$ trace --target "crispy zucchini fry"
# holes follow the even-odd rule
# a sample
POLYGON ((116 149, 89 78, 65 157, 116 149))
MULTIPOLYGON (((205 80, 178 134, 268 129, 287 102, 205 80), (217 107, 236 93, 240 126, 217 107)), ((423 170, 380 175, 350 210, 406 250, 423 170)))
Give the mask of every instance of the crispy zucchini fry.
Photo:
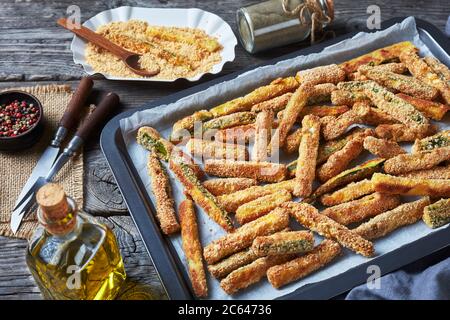
POLYGON ((250 140, 254 138, 255 133, 255 129, 254 122, 250 124, 237 126, 231 128, 219 130, 216 133, 214 137, 216 141, 221 142, 243 144, 248 144, 250 140))
POLYGON ((363 123, 365 118, 370 112, 370 107, 365 103, 361 103, 359 102, 354 105, 352 109, 348 111, 336 118, 334 117, 325 117, 321 118, 322 130, 322 134, 325 140, 332 140, 337 138, 343 135, 351 125, 359 123, 363 123))
POLYGON ((268 85, 257 88, 247 95, 231 100, 211 109, 210 111, 214 117, 218 117, 238 112, 251 110, 252 106, 258 103, 271 99, 289 92, 291 92, 298 88, 299 84, 294 77, 288 77, 286 78, 280 78, 273 81, 268 85))
POLYGON ((384 165, 384 170, 386 173, 396 175, 417 170, 430 169, 434 167, 443 161, 450 160, 450 147, 445 147, 441 148, 435 149, 428 152, 409 154, 402 154, 387 160, 384 165))
POLYGON ((275 113, 280 111, 284 109, 292 95, 292 92, 288 92, 280 96, 255 104, 251 109, 251 111, 256 113, 260 112, 264 110, 270 110, 275 113))
POLYGON ((190 133, 194 132, 193 131, 195 122, 200 122, 207 121, 213 118, 213 115, 209 111, 205 110, 201 110, 193 113, 193 114, 183 118, 174 123, 172 130, 171 136, 170 137, 170 141, 174 142, 178 142, 182 140, 181 138, 186 137, 184 129, 190 133))
POLYGON ((227 213, 219 203, 217 199, 205 188, 197 178, 191 168, 181 160, 172 158, 169 163, 170 164, 170 168, 174 173, 180 182, 185 187, 185 191, 192 197, 196 204, 203 208, 210 218, 227 231, 233 231, 234 227, 232 222, 227 213))
POLYGON ((336 88, 335 84, 331 83, 320 83, 322 84, 317 84, 312 87, 312 91, 307 103, 307 105, 312 105, 316 104, 330 101, 331 93, 332 91, 336 90, 336 88))
POLYGON ((449 147, 450 147, 450 130, 443 130, 432 136, 421 139, 416 140, 412 148, 412 153, 426 152, 429 151, 440 148, 449 147))
POLYGON ((316 208, 306 203, 287 202, 282 205, 283 208, 287 208, 295 219, 301 224, 311 230, 327 238, 335 240, 345 247, 355 252, 367 257, 373 256, 374 252, 374 247, 372 243, 366 240, 350 230, 324 215, 320 214, 316 208))
POLYGON ((374 193, 359 199, 344 203, 324 209, 321 213, 331 218, 342 225, 348 225, 352 223, 359 222, 377 215, 388 210, 395 208, 400 204, 400 200, 399 196, 379 193, 374 193))
POLYGON ((253 179, 247 178, 217 178, 215 179, 211 179, 204 182, 203 181, 203 185, 212 195, 217 196, 233 193, 237 191, 246 189, 252 186, 257 186, 257 181, 253 179))
POLYGON ((319 84, 328 83, 336 84, 340 82, 345 80, 345 71, 335 64, 329 64, 331 65, 321 66, 305 70, 299 71, 296 76, 297 81, 301 84, 308 84, 315 85, 319 84))
POLYGON ((421 218, 425 207, 430 203, 429 197, 426 197, 416 201, 403 204, 389 211, 383 213, 362 224, 353 231, 368 240, 370 240, 382 237, 403 226, 415 223, 421 218))
POLYGON ((447 66, 442 63, 437 59, 431 56, 428 56, 423 59, 424 61, 439 77, 441 79, 448 82, 450 81, 450 71, 447 66))
POLYGON ((181 233, 182 245, 188 266, 189 275, 194 292, 197 297, 206 297, 208 294, 208 290, 202 255, 202 248, 198 231, 197 219, 193 202, 189 197, 180 204, 179 209, 181 228, 181 233))
POLYGON ((237 209, 235 217, 238 222, 242 225, 254 220, 270 212, 281 204, 292 199, 291 193, 288 191, 283 189, 276 192, 256 199, 244 204, 237 209))
POLYGON ((392 72, 398 74, 403 74, 407 72, 408 70, 405 64, 392 62, 393 63, 388 63, 377 65, 363 65, 359 67, 357 72, 355 73, 360 73, 364 74, 366 72, 370 70, 373 70, 387 72, 392 72))
POLYGON ((258 236, 268 235, 284 229, 288 226, 289 220, 289 215, 286 209, 278 208, 270 213, 235 230, 235 232, 228 234, 208 244, 204 249, 204 257, 208 264, 213 264, 232 254, 240 251, 250 246, 255 238, 258 236))
POLYGON ((397 155, 406 153, 406 151, 394 141, 376 138, 372 136, 369 136, 364 139, 364 144, 363 142, 364 149, 368 150, 372 154, 382 158, 388 159, 397 156, 397 155))
POLYGON ((421 139, 436 133, 438 129, 436 125, 421 125, 413 127, 408 125, 402 124, 383 124, 376 127, 375 132, 378 137, 384 139, 393 140, 397 142, 407 142, 414 141, 417 139, 421 139))
POLYGON ((226 177, 243 177, 255 179, 258 181, 267 182, 278 182, 284 180, 287 175, 287 170, 285 165, 276 163, 264 162, 239 161, 219 160, 209 159, 205 161, 205 167, 204 165, 205 172, 213 176, 226 177))
POLYGON ((431 228, 437 228, 449 223, 450 223, 450 199, 442 199, 434 203, 425 207, 423 217, 423 221, 431 228))
POLYGON ((372 178, 372 182, 376 191, 381 193, 396 194, 420 196, 446 197, 450 197, 450 179, 426 179, 414 178, 398 177, 379 173, 375 173, 372 178))
POLYGON ((329 263, 340 254, 341 248, 339 244, 331 240, 325 239, 309 253, 280 265, 274 266, 268 269, 267 274, 268 281, 276 288, 279 288, 287 284, 300 279, 323 267, 329 263))
POLYGON ((372 182, 367 179, 358 182, 354 182, 349 184, 341 189, 338 190, 331 194, 326 194, 321 197, 321 203, 326 206, 333 206, 348 202, 357 199, 361 197, 375 192, 372 182))
POLYGON ((368 125, 377 126, 383 124, 396 124, 400 122, 398 121, 391 116, 385 112, 377 108, 371 107, 369 113, 364 117, 363 122, 364 124, 368 125))
POLYGON ((361 65, 378 65, 389 62, 397 60, 401 52, 405 50, 410 50, 416 48, 412 43, 408 41, 404 41, 385 47, 376 50, 364 55, 355 58, 351 60, 345 62, 340 65, 345 71, 347 75, 351 73, 356 72, 361 65))
POLYGON ((312 191, 312 184, 315 177, 316 165, 320 136, 320 121, 318 117, 309 115, 302 120, 302 135, 299 150, 299 155, 297 161, 297 167, 295 180, 296 184, 294 190, 294 194, 299 197, 306 197, 310 195, 312 191))
POLYGON ((254 161, 267 161, 267 148, 270 141, 271 134, 274 115, 273 111, 267 110, 259 112, 256 118, 255 127, 255 140, 253 148, 252 159, 254 161))
POLYGON ((256 260, 251 263, 231 272, 227 277, 223 279, 220 283, 221 288, 228 294, 230 295, 234 294, 240 290, 249 287, 249 286, 258 282, 265 277, 268 269, 276 265, 284 263, 294 258, 294 255, 278 255, 276 256, 272 256, 262 257, 256 260))
POLYGON ((234 113, 218 117, 205 122, 203 125, 203 131, 205 131, 217 129, 217 130, 224 129, 254 123, 256 118, 256 114, 252 112, 237 112, 234 113))
POLYGON ((331 102, 335 105, 343 105, 352 106, 357 102, 362 102, 371 103, 370 99, 361 91, 356 91, 352 92, 347 90, 341 90, 340 89, 333 91, 331 94, 331 102))
POLYGON ((250 248, 242 251, 234 254, 228 257, 213 265, 208 265, 208 270, 211 274, 211 275, 217 279, 221 279, 225 277, 230 273, 235 270, 245 265, 249 264, 259 258, 250 248))
POLYGON ((411 74, 423 82, 438 89, 447 105, 450 104, 450 86, 448 82, 433 71, 433 69, 423 60, 418 57, 417 51, 413 50, 409 50, 401 53, 400 59, 408 68, 411 74))
POLYGON ((294 131, 294 132, 287 136, 285 145, 283 146, 283 150, 287 153, 293 153, 298 151, 300 145, 302 134, 302 130, 303 129, 299 128, 294 131))
POLYGON ((301 253, 310 252, 314 246, 314 237, 312 232, 308 231, 287 231, 285 232, 280 232, 267 236, 259 236, 254 240, 251 248, 254 253, 261 257, 264 256, 279 255, 301 253))
POLYGON ((148 160, 147 169, 151 179, 151 183, 152 191, 155 197, 156 203, 156 215, 164 234, 169 235, 178 232, 180 228, 180 226, 177 221, 174 205, 175 205, 172 195, 172 191, 169 178, 165 169, 160 162, 156 155, 150 154, 148 160))
POLYGON ((251 187, 247 189, 218 197, 218 200, 227 211, 231 212, 235 212, 239 206, 266 195, 271 194, 284 189, 292 193, 294 188, 295 183, 294 178, 290 180, 284 181, 277 183, 251 187))
POLYGON ((438 102, 412 97, 403 93, 399 93, 396 95, 412 105, 426 116, 432 119, 437 121, 442 120, 449 108, 447 105, 442 104, 438 102))
POLYGON ((243 160, 248 160, 249 154, 245 146, 238 144, 223 143, 201 139, 191 138, 186 145, 186 148, 191 155, 196 158, 211 159, 209 158, 218 159, 243 160))
POLYGON ((450 179, 450 165, 446 165, 448 166, 438 166, 431 169, 420 170, 409 172, 404 174, 400 174, 400 176, 408 178, 430 179, 450 179))
MULTIPOLYGON (((311 105, 309 106, 305 106, 302 111, 298 117, 296 121, 300 123, 304 116, 309 115, 307 114, 314 115, 320 117, 330 116, 334 116, 336 117, 350 110, 346 105, 338 105, 334 106, 324 105, 311 105)), ((277 112, 277 118, 281 120, 284 114, 284 110, 277 112)))

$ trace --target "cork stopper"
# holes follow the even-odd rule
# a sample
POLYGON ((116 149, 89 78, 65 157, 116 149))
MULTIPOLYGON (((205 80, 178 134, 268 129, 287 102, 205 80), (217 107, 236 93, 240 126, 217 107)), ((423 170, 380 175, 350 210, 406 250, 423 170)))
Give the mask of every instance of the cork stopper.
POLYGON ((40 207, 40 221, 50 233, 59 235, 64 234, 72 230, 76 222, 75 215, 69 203, 65 192, 60 185, 53 183, 48 183, 39 189, 36 195, 36 200, 40 207))

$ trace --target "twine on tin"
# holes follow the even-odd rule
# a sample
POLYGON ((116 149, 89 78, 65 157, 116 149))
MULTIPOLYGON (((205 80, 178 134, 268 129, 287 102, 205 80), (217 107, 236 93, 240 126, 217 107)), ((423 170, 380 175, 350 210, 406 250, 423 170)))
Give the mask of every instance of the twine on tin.
MULTIPOLYGON (((323 24, 329 24, 333 19, 331 17, 324 13, 321 6, 317 0, 304 0, 304 2, 300 4, 292 10, 289 9, 289 0, 282 0, 282 5, 283 11, 287 14, 292 16, 296 16, 298 15, 300 23, 303 25, 310 26, 311 32, 311 44, 314 44, 316 41, 316 33, 323 31, 323 24), (306 11, 308 11, 311 17, 310 22, 306 17, 306 11)), ((319 40, 320 41, 325 37, 325 33, 319 40)))

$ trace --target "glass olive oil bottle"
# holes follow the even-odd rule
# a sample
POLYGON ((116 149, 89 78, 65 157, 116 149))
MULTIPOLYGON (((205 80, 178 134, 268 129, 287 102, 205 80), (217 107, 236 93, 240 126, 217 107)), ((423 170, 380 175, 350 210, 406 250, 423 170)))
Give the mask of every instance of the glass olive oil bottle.
POLYGON ((27 264, 45 299, 72 300, 103 300, 115 298, 126 278, 123 261, 114 235, 108 227, 100 223, 92 216, 78 209, 76 204, 71 198, 67 197, 62 187, 56 184, 50 183, 41 188, 36 195, 36 200, 39 205, 38 216, 40 224, 30 240, 27 252, 27 264))

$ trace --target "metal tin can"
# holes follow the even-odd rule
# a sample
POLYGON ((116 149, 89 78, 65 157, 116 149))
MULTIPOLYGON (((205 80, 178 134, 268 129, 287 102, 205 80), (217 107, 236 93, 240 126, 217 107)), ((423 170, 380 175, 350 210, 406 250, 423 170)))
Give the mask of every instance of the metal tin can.
MULTIPOLYGON (((286 13, 283 7, 282 0, 270 0, 259 3, 238 9, 237 14, 237 25, 241 42, 246 51, 250 53, 254 53, 304 40, 311 34, 311 24, 302 24, 298 15, 291 15, 286 13)), ((316 0, 320 6, 323 14, 333 19, 334 15, 334 11, 333 0, 316 0)), ((289 7, 294 8, 304 3, 304 0, 290 0, 289 7)), ((307 22, 311 22, 311 15, 307 9, 304 17, 307 22)), ((325 23, 322 27, 326 27, 325 23)))

